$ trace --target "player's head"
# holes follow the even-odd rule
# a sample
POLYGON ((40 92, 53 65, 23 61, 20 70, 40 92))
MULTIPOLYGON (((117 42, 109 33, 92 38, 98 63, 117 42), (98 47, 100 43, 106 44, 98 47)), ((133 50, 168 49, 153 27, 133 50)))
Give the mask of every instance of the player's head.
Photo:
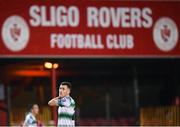
POLYGON ((37 115, 39 112, 39 108, 38 104, 34 103, 32 104, 30 104, 29 108, 30 112, 34 115, 37 115))
POLYGON ((64 97, 69 95, 71 91, 71 86, 72 88, 71 83, 67 82, 63 82, 60 84, 59 91, 59 97, 64 97))

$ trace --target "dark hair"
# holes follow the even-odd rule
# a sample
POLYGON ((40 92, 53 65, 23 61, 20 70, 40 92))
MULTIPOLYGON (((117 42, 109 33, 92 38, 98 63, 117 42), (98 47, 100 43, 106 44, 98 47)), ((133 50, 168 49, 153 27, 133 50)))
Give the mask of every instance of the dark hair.
POLYGON ((31 103, 28 105, 28 110, 31 111, 31 108, 32 110, 34 105, 39 105, 36 103, 31 103))
POLYGON ((72 86, 70 82, 62 82, 61 85, 66 85, 71 91, 72 86))

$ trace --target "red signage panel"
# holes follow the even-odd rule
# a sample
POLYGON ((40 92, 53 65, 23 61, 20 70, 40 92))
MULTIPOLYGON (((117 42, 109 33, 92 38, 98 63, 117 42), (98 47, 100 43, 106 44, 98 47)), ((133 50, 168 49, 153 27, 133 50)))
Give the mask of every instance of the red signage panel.
POLYGON ((150 57, 180 57, 180 44, 179 37, 180 19, 178 15, 178 12, 180 8, 180 1, 121 1, 113 0, 115 1, 103 0, 76 0, 78 1, 70 0, 57 0, 46 2, 42 1, 22 0, 6 0, 6 2, 2 1, 0 3, 1 12, 0 25, 1 32, 0 45, 0 57, 76 57, 150 57))

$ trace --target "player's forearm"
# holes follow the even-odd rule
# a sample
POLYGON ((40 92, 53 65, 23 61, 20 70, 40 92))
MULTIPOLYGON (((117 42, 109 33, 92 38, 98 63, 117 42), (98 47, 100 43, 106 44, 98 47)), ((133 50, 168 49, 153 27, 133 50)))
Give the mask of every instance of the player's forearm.
POLYGON ((50 106, 57 106, 58 104, 57 105, 58 101, 58 98, 60 97, 56 97, 52 99, 48 102, 49 107, 50 106))

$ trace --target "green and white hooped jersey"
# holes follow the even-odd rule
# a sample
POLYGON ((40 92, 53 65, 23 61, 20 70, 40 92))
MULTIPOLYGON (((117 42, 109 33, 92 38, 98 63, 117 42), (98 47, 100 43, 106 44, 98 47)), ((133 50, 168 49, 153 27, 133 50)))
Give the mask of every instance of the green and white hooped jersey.
POLYGON ((75 126, 75 119, 74 117, 75 111, 74 107, 75 109, 75 101, 69 96, 65 96, 67 97, 64 97, 60 99, 58 99, 58 107, 59 105, 58 112, 58 126, 75 126))

